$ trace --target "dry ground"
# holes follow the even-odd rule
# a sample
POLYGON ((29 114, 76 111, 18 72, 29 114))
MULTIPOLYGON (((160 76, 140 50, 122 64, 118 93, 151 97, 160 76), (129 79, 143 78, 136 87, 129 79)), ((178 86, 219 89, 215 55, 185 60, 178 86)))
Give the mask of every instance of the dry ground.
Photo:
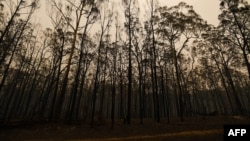
POLYGON ((162 141, 160 140, 179 141, 223 141, 223 124, 250 124, 250 118, 235 116, 211 116, 209 117, 199 117, 185 118, 185 122, 182 122, 178 119, 171 119, 169 124, 166 120, 162 120, 161 123, 157 123, 151 119, 145 119, 143 125, 140 125, 138 120, 132 120, 131 125, 126 125, 121 122, 123 121, 116 121, 114 128, 115 129, 111 129, 110 123, 103 125, 96 126, 92 128, 87 124, 57 124, 53 123, 39 124, 26 125, 12 126, 0 125, 0 140, 3 141, 70 141, 97 141, 101 140, 106 141, 112 140, 113 141, 136 141, 140 140, 147 141, 155 140, 162 141))

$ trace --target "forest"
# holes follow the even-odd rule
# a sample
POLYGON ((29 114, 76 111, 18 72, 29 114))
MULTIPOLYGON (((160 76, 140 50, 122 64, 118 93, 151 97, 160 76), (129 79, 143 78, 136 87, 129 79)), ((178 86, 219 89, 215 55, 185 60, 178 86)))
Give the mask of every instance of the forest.
POLYGON ((49 22, 54 26, 49 28, 40 28, 34 21, 34 13, 39 7, 39 0, 0 0, 0 123, 9 123, 18 121, 57 122, 65 122, 70 123, 78 121, 94 126, 110 119, 112 128, 116 120, 123 120, 125 124, 133 124, 130 119, 138 119, 139 124, 143 124, 144 119, 151 119, 158 123, 165 119, 170 123, 172 118, 177 118, 182 122, 186 118, 195 116, 224 115, 250 115, 250 6, 246 0, 220 0, 219 26, 215 26, 207 23, 192 7, 183 1, 173 7, 158 5, 157 0, 147 0, 146 13, 144 17, 139 16, 141 11, 138 0, 122 0, 120 6, 114 5, 110 0, 47 0, 49 22), (119 7, 119 12, 113 7, 119 7))

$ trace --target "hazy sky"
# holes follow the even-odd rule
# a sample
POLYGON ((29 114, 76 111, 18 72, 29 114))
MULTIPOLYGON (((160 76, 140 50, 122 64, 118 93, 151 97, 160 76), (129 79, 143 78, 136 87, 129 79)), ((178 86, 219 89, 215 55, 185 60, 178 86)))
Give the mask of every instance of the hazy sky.
POLYGON ((219 13, 220 13, 219 5, 220 1, 218 0, 160 0, 160 2, 162 5, 166 5, 171 6, 176 5, 180 2, 182 1, 188 3, 186 4, 192 5, 195 11, 205 20, 210 24, 217 25, 218 25, 218 18, 217 18, 219 13))
MULTIPOLYGON (((164 5, 171 6, 176 5, 180 2, 182 1, 188 3, 186 4, 192 5, 195 11, 205 20, 210 24, 212 24, 216 26, 218 25, 218 15, 220 12, 219 8, 219 4, 220 0, 159 0, 160 6, 166 6, 164 5)), ((37 17, 37 22, 38 22, 47 27, 50 26, 51 26, 50 20, 47 16, 46 9, 46 0, 41 0, 40 3, 41 3, 41 7, 38 11, 37 13, 38 13, 36 17, 37 17)), ((145 0, 139 0, 140 3, 143 2, 147 1, 145 0)), ((120 1, 122 0, 113 0, 117 2, 120 1)), ((250 2, 250 0, 246 0, 248 1, 249 4, 250 2)), ((143 11, 145 10, 140 10, 143 11)))

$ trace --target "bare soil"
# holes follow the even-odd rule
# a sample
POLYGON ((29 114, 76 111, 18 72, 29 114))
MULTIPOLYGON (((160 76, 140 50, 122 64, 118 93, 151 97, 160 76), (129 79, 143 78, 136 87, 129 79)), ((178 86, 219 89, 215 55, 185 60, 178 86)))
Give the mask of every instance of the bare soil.
POLYGON ((136 119, 132 120, 131 125, 124 124, 122 120, 117 120, 113 129, 111 128, 111 124, 107 122, 100 125, 95 125, 92 129, 89 124, 84 124, 80 122, 71 124, 53 123, 20 124, 12 125, 8 125, 4 124, 0 125, 0 140, 3 141, 97 141, 101 140, 106 141, 136 141, 140 140, 147 141, 167 141, 165 140, 174 141, 223 141, 223 126, 226 124, 250 124, 250 117, 232 116, 208 116, 206 117, 191 117, 187 118, 182 122, 178 119, 171 119, 169 124, 165 119, 161 119, 161 123, 157 123, 151 119, 144 119, 143 123, 141 126, 139 120, 136 119))

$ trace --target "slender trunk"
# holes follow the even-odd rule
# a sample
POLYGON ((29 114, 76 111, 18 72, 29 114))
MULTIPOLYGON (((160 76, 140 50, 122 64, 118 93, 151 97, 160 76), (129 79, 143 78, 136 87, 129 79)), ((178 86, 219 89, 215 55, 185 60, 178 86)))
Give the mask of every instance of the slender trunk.
POLYGON ((98 91, 99 85, 99 77, 100 69, 101 53, 101 48, 104 47, 103 40, 103 36, 104 32, 103 30, 100 36, 100 40, 98 49, 97 60, 96 70, 94 78, 94 85, 92 97, 92 106, 91 121, 91 127, 95 126, 94 125, 94 118, 96 103, 96 96, 98 91))
POLYGON ((69 120, 70 122, 73 119, 74 113, 73 113, 77 105, 76 101, 77 93, 78 93, 79 81, 80 81, 79 78, 82 67, 82 63, 84 52, 83 54, 84 43, 87 40, 85 40, 88 27, 89 23, 89 19, 91 15, 91 12, 88 13, 90 14, 88 14, 86 23, 84 27, 84 30, 82 34, 81 46, 80 51, 80 55, 77 67, 76 74, 74 79, 74 83, 71 91, 71 98, 69 106, 68 114, 69 120))
POLYGON ((67 92, 68 83, 69 77, 69 73, 71 68, 71 64, 73 57, 75 49, 77 37, 78 32, 80 24, 81 19, 82 17, 82 13, 84 9, 84 5, 81 5, 81 9, 80 7, 79 12, 80 13, 78 19, 76 20, 76 24, 74 29, 73 30, 73 36, 72 43, 68 60, 65 73, 64 76, 62 84, 62 88, 59 97, 58 95, 58 99, 55 110, 56 110, 56 118, 59 119, 62 113, 64 100, 65 98, 65 96, 67 92))
POLYGON ((216 66, 219 71, 219 73, 221 77, 223 86, 225 90, 229 101, 230 107, 232 109, 232 113, 235 113, 234 107, 233 106, 232 99, 231 99, 229 91, 227 87, 226 82, 221 69, 219 66, 219 64, 216 58, 213 56, 213 58, 216 64, 216 66))
MULTIPOLYGON (((105 90, 106 82, 106 75, 107 63, 104 64, 104 71, 103 78, 102 82, 103 80, 102 87, 102 92, 100 102, 100 112, 99 110, 101 116, 103 113, 103 107, 105 95, 105 92, 106 88, 105 90)), ((107 51, 107 47, 105 50, 105 60, 108 60, 107 51)))
POLYGON ((229 84, 231 87, 234 101, 235 101, 237 109, 239 113, 239 114, 243 114, 244 113, 244 109, 241 102, 239 98, 239 96, 234 84, 231 74, 227 66, 225 64, 224 67, 226 73, 227 79, 228 77, 229 84))
POLYGON ((128 9, 129 13, 128 18, 129 19, 128 24, 129 36, 128 34, 129 38, 129 42, 128 57, 129 64, 128 65, 128 89, 127 106, 127 116, 126 120, 127 124, 130 124, 131 122, 131 104, 132 88, 132 31, 131 22, 132 24, 131 17, 132 19, 131 10, 131 0, 130 0, 129 11, 128 9))
POLYGON ((177 85, 177 91, 179 106, 179 112, 181 120, 182 121, 184 121, 183 108, 184 108, 183 105, 183 92, 181 84, 180 71, 178 65, 178 60, 175 48, 173 42, 173 40, 170 40, 172 51, 173 57, 174 57, 173 59, 175 71, 176 80, 177 82, 176 81, 177 85))
POLYGON ((113 68, 112 78, 113 76, 112 85, 112 103, 111 114, 112 124, 112 128, 114 128, 115 113, 115 102, 116 88, 116 54, 115 52, 113 59, 114 60, 113 64, 114 65, 113 68))
MULTIPOLYGON (((58 93, 59 86, 60 82, 59 84, 60 80, 61 72, 62 58, 62 54, 60 54, 60 58, 58 64, 59 65, 57 69, 57 75, 55 83, 56 83, 55 86, 54 92, 52 98, 51 107, 49 113, 49 120, 52 120, 53 118, 56 119, 56 115, 54 114, 56 114, 55 110, 56 106, 56 101, 58 93)), ((63 48, 63 45, 62 46, 63 48)))
POLYGON ((123 64, 122 60, 122 56, 120 52, 119 56, 120 64, 120 69, 119 67, 120 71, 119 78, 120 84, 119 82, 120 88, 120 93, 119 91, 120 95, 120 103, 119 101, 120 105, 120 117, 124 119, 124 123, 126 123, 126 116, 124 108, 123 104, 124 106, 124 102, 123 100, 124 98, 123 94, 124 96, 124 91, 123 86, 124 88, 123 84, 124 86, 123 79, 123 74, 122 69, 123 71, 122 62, 123 64))
POLYGON ((167 105, 166 103, 167 111, 167 120, 169 124, 170 122, 170 100, 169 95, 170 91, 169 93, 168 82, 169 84, 168 80, 168 76, 166 66, 165 67, 165 78, 166 80, 165 81, 166 93, 165 92, 166 97, 167 105))

